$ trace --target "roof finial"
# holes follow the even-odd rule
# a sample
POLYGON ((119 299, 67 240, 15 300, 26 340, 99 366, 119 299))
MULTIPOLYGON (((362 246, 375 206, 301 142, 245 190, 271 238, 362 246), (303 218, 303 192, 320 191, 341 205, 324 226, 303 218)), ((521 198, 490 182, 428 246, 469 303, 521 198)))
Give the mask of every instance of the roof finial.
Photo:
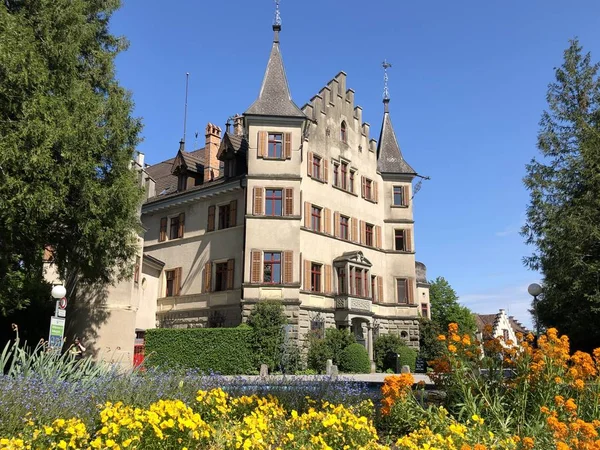
POLYGON ((279 42, 279 31, 281 31, 281 21, 280 8, 279 10, 280 4, 280 0, 274 0, 276 5, 275 16, 273 24, 274 36, 274 42, 279 42))
POLYGON ((384 70, 384 88, 383 99, 385 112, 389 112, 388 107, 388 106, 390 99, 388 84, 388 76, 387 69, 392 67, 393 66, 384 59, 382 66, 384 70))

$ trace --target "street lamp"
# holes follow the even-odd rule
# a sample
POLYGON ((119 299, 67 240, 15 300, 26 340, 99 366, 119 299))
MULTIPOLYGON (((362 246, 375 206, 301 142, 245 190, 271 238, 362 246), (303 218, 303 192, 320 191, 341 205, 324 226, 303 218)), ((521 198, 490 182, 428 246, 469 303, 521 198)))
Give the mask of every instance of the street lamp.
POLYGON ((538 311, 538 296, 542 294, 543 289, 538 283, 533 283, 528 286, 528 292, 533 298, 533 304, 536 323, 536 336, 539 337, 540 331, 539 316, 538 311))
POLYGON ((66 296, 66 288, 62 285, 54 285, 51 291, 51 296, 55 299, 59 300, 64 297, 66 296))

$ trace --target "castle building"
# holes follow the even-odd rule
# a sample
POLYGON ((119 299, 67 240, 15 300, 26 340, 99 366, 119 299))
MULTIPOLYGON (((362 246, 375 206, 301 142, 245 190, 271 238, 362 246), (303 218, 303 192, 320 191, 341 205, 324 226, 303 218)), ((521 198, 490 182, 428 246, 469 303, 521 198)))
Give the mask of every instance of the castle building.
POLYGON ((418 173, 404 160, 390 117, 389 96, 385 95, 381 130, 377 141, 371 138, 369 124, 362 122, 362 108, 354 105, 354 91, 346 87, 346 73, 340 72, 300 109, 292 100, 282 59, 279 37, 281 25, 275 24, 272 48, 257 100, 241 115, 236 115, 224 130, 210 123, 206 128, 204 148, 187 152, 182 142, 174 158, 145 168, 149 180, 148 197, 141 210, 145 231, 141 275, 145 296, 155 297, 157 327, 235 326, 243 322, 258 301, 281 301, 289 318, 288 334, 301 340, 310 331, 320 333, 327 327, 348 327, 372 354, 374 336, 390 332, 402 336, 412 347, 418 347, 418 317, 430 315, 429 292, 424 265, 415 261, 415 230, 413 217, 412 182, 418 173))

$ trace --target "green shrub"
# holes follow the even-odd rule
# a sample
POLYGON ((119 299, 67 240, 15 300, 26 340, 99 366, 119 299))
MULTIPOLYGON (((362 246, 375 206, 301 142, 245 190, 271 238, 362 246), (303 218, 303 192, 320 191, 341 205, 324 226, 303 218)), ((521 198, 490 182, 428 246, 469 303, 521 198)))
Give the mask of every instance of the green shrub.
POLYGON ((146 365, 165 369, 184 368, 193 368, 205 372, 218 372, 224 374, 250 374, 254 369, 254 359, 251 344, 254 330, 241 328, 197 328, 193 329, 151 329, 146 332, 146 365))
MULTIPOLYGON (((400 365, 408 365, 411 367, 411 371, 414 371, 416 360, 416 352, 407 346, 404 340, 397 335, 391 334, 380 335, 375 341, 374 346, 374 358, 377 370, 383 372, 390 368, 388 363, 386 365, 386 359, 390 353, 398 353, 399 355, 400 365)), ((396 367, 392 367, 393 371, 396 367)))
POLYGON ((364 346, 358 343, 353 343, 346 347, 340 354, 340 363, 339 367, 340 371, 347 373, 370 373, 370 362, 367 351, 364 346))
POLYGON ((324 341, 331 351, 331 358, 334 364, 339 366, 341 354, 345 348, 352 344, 356 343, 355 336, 347 329, 330 328, 326 330, 324 341))
POLYGON ((406 346, 401 346, 403 347, 399 347, 397 352, 399 356, 400 366, 407 365, 410 367, 412 373, 414 373, 415 369, 417 354, 415 350, 411 348, 406 346))
POLYGON ((249 315, 247 323, 253 330, 252 346, 256 360, 257 367, 263 364, 267 364, 272 372, 281 365, 281 360, 283 352, 284 340, 284 327, 287 321, 282 304, 276 301, 258 302, 249 315))
POLYGON ((287 374, 293 374, 301 370, 302 370, 302 360, 300 350, 295 342, 296 341, 290 341, 284 344, 279 367, 282 373, 287 374))
POLYGON ((309 347, 307 355, 307 368, 319 373, 324 373, 326 369, 326 363, 328 359, 332 359, 332 353, 330 348, 327 344, 324 339, 319 339, 314 337, 309 340, 309 347))

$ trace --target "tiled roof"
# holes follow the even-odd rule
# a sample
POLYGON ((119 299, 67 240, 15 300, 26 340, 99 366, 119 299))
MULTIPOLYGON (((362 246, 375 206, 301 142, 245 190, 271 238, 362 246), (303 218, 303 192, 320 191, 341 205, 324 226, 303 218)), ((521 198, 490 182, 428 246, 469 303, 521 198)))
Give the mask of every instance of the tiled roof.
POLYGON ((149 198, 144 204, 149 204, 160 201, 166 198, 170 198, 180 194, 183 195, 192 192, 199 191, 204 189, 208 189, 240 178, 241 177, 228 178, 224 177, 220 177, 211 181, 207 181, 202 184, 195 186, 189 188, 184 191, 179 192, 175 189, 166 193, 162 195, 149 198))
POLYGON ((519 332, 525 335, 529 333, 530 331, 517 320, 512 316, 509 316, 509 321, 515 333, 519 332))
POLYGON ((479 314, 474 314, 478 332, 483 332, 485 327, 489 325, 493 328, 497 319, 498 314, 487 314, 483 315, 479 314))
POLYGON ((245 137, 243 136, 227 133, 224 135, 228 137, 235 152, 247 152, 248 150, 248 143, 245 137))
POLYGON ((249 115, 282 116, 305 118, 305 115, 296 104, 292 101, 287 79, 279 46, 279 42, 276 30, 276 37, 274 41, 258 98, 248 109, 244 114, 249 115))
MULTIPOLYGON (((166 190, 165 194, 169 194, 175 192, 177 188, 177 177, 172 174, 172 168, 175 157, 146 168, 147 173, 153 178, 156 184, 155 189, 156 195, 159 196, 162 192, 166 190)), ((194 163, 204 164, 204 148, 189 152, 184 152, 190 157, 190 163, 192 162, 191 158, 193 158, 194 163)))
POLYGON ((378 170, 382 173, 416 174, 413 168, 404 160, 392 125, 390 115, 386 105, 377 151, 378 161, 378 170))

